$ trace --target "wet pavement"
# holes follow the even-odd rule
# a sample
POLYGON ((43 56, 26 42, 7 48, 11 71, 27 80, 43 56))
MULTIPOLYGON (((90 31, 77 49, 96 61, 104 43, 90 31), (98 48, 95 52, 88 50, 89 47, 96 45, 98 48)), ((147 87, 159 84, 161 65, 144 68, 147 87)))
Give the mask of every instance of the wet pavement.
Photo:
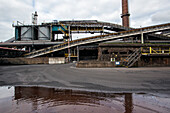
POLYGON ((170 96, 170 67, 142 68, 77 68, 72 64, 64 64, 62 65, 28 65, 6 66, 0 66, 0 86, 14 86, 19 85, 17 86, 26 85, 41 86, 41 85, 45 86, 56 87, 68 88, 72 89, 93 90, 103 91, 124 92, 133 92, 131 93, 137 92, 154 93, 156 92, 168 95, 170 96))
POLYGON ((64 64, 62 65, 28 65, 6 66, 0 66, 0 113, 31 113, 29 112, 38 113, 170 113, 170 67, 142 68, 76 68, 74 64, 64 64))
POLYGON ((0 113, 31 113, 29 112, 38 113, 92 113, 169 113, 170 111, 170 98, 160 95, 149 94, 143 93, 114 93, 86 91, 82 91, 67 89, 67 90, 56 88, 43 87, 23 86, 13 86, 7 87, 3 86, 5 87, 0 87, 0 113))

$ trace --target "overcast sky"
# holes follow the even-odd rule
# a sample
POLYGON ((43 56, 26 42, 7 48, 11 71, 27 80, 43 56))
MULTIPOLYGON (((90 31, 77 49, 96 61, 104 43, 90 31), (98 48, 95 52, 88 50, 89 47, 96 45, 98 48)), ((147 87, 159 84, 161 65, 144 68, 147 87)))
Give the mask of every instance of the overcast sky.
MULTIPOLYGON (((31 24, 31 14, 36 10, 38 13, 38 23, 45 22, 50 22, 54 20, 81 20, 90 19, 102 21, 110 22, 118 24, 121 24, 121 20, 120 16, 122 12, 121 11, 121 0, 0 0, 0 41, 4 41, 14 36, 14 30, 12 27, 13 20, 16 23, 17 20, 26 24, 31 24)), ((138 27, 142 26, 142 27, 159 24, 168 23, 170 22, 170 0, 129 0, 129 13, 131 14, 130 19, 130 26, 133 27, 138 27)))

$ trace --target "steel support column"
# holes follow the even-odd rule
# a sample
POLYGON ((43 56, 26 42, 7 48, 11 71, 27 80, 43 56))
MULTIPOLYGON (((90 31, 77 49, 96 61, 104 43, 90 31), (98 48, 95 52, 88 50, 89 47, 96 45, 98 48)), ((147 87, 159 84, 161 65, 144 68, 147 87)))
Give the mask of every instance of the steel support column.
POLYGON ((141 34, 141 43, 144 44, 144 36, 142 31, 141 34))
POLYGON ((70 25, 69 27, 69 32, 68 45, 68 61, 70 62, 71 61, 70 54, 70 25))
POLYGON ((77 62, 79 62, 79 47, 77 45, 77 62))

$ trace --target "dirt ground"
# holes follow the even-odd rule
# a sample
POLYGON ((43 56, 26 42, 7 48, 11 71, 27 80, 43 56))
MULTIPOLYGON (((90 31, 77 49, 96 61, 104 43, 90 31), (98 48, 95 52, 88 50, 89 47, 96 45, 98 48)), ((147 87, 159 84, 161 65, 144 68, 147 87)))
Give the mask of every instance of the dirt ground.
POLYGON ((76 69, 75 64, 64 64, 60 65, 28 65, 6 66, 0 66, 0 86, 7 86, 26 85, 43 86, 63 88, 73 89, 86 90, 113 92, 136 92, 153 93, 157 93, 165 95, 170 97, 170 67, 138 68, 77 68, 76 69))

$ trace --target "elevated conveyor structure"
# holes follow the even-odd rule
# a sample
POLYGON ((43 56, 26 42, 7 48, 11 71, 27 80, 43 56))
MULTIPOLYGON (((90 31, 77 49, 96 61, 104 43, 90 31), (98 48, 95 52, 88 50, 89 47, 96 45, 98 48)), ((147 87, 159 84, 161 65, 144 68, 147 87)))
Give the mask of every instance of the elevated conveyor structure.
MULTIPOLYGON (((135 28, 126 27, 116 24, 94 20, 74 20, 70 21, 63 21, 46 23, 42 23, 42 25, 13 25, 15 28, 15 38, 11 43, 12 46, 13 44, 13 42, 19 42, 20 40, 21 44, 23 41, 43 41, 60 42, 64 41, 70 37, 72 37, 72 35, 72 34, 77 33, 89 33, 93 34, 96 33, 107 34, 124 31, 132 30, 135 28), (59 34, 63 34, 64 35, 62 39, 57 37, 59 36, 58 35, 62 36, 59 34), (69 36, 70 34, 71 36, 69 36)), ((170 38, 166 36, 158 34, 149 34, 149 39, 157 40, 158 39, 163 40, 167 40, 170 38)), ((4 45, 6 42, 3 44, 4 45)), ((1 43, 0 45, 1 47, 1 43)))
MULTIPOLYGON (((112 23, 100 21, 94 20, 82 20, 78 21, 61 21, 58 23, 64 26, 70 26, 70 31, 73 33, 82 33, 82 32, 86 33, 90 32, 97 33, 104 32, 102 33, 110 34, 110 32, 105 32, 104 30, 112 31, 116 32, 125 31, 136 29, 135 28, 127 27, 120 25, 112 23)), ((169 40, 170 38, 164 35, 158 34, 150 34, 147 36, 158 39, 169 40)))
POLYGON ((155 26, 147 27, 139 29, 135 29, 126 31, 119 32, 117 33, 113 33, 105 35, 101 35, 92 37, 85 38, 77 40, 71 41, 70 44, 66 43, 60 44, 61 45, 52 46, 47 48, 41 49, 37 51, 32 52, 24 55, 24 56, 28 58, 32 58, 44 55, 58 51, 60 51, 68 48, 84 45, 88 44, 97 43, 108 41, 114 40, 121 39, 128 37, 135 36, 142 34, 150 34, 156 32, 165 31, 170 29, 170 23, 166 24, 164 24, 155 26))
MULTIPOLYGON (((124 31, 131 30, 134 28, 125 27, 120 25, 107 22, 105 22, 94 20, 81 20, 79 21, 62 21, 58 22, 61 23, 63 25, 69 26, 71 27, 71 31, 73 30, 74 32, 74 28, 79 27, 102 27, 107 30, 115 31, 119 32, 120 31, 124 31)), ((78 32, 78 29, 77 30, 78 32)))
MULTIPOLYGON (((43 23, 40 25, 21 25, 17 24, 12 26, 15 27, 15 41, 22 41, 35 40, 39 40, 56 41, 55 39, 55 35, 62 34, 64 34, 63 38, 66 39, 70 37, 69 35, 71 34, 78 33, 92 33, 90 34, 99 33, 105 33, 106 30, 111 31, 118 32, 123 31, 132 30, 132 28, 125 27, 120 25, 106 22, 102 22, 95 20, 74 20, 70 21, 61 21, 57 22, 43 23)), ((110 33, 112 32, 107 32, 110 33)))

